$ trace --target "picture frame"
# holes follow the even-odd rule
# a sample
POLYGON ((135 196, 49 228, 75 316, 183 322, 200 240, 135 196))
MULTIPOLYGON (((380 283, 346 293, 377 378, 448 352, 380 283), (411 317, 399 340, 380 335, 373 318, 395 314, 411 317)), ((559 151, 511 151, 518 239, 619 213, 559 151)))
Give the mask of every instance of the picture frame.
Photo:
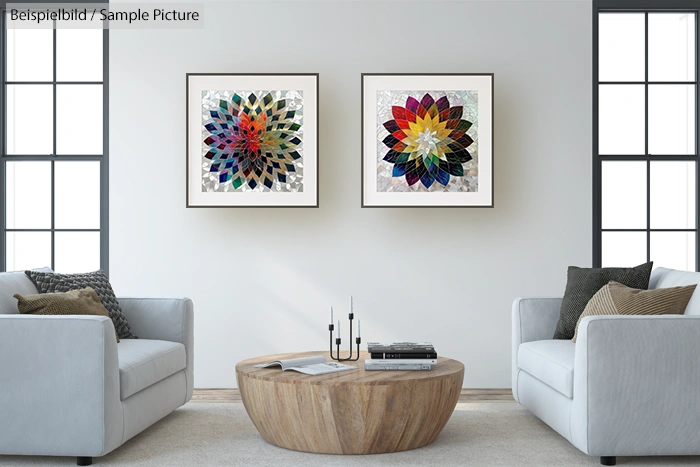
POLYGON ((186 73, 186 207, 319 207, 318 194, 319 188, 318 73, 186 73))
POLYGON ((493 141, 494 73, 405 73, 399 74, 361 73, 361 85, 362 181, 361 185, 362 207, 473 207, 492 208, 494 190, 493 141))

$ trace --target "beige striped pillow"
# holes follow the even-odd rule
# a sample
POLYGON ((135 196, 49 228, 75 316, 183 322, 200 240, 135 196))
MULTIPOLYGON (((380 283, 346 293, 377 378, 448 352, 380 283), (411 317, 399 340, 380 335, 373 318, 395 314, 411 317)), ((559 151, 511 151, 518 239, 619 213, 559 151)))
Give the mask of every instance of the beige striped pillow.
POLYGON ((572 342, 576 342, 580 321, 587 316, 608 315, 646 315, 683 314, 688 303, 696 287, 696 284, 669 288, 645 290, 631 288, 614 281, 609 281, 609 283, 602 287, 590 300, 586 306, 577 323, 575 332, 572 342))

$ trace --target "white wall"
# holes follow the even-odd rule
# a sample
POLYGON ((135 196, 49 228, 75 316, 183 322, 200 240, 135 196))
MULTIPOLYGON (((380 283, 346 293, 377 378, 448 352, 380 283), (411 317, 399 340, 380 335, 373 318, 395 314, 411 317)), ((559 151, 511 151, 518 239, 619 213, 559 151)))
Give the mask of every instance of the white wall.
POLYGON ((356 316, 362 319, 364 340, 431 340, 440 354, 461 360, 466 365, 464 387, 510 387, 510 305, 515 296, 562 295, 568 265, 591 265, 591 7, 589 1, 479 2, 318 1, 252 2, 211 3, 220 20, 215 30, 111 30, 110 57, 110 231, 111 279, 118 295, 190 296, 195 304, 195 387, 236 387, 234 364, 255 355, 328 348, 327 307, 345 312, 349 293, 354 294, 356 316), (361 72, 495 72, 495 209, 360 209, 360 76, 361 72), (320 209, 185 209, 185 76, 187 72, 320 72, 320 209))

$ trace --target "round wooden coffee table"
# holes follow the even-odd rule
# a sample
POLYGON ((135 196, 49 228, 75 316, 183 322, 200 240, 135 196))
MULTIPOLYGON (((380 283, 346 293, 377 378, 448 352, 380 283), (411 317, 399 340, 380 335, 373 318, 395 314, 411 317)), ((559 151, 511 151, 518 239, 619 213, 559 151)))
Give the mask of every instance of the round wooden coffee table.
POLYGON ((364 371, 364 359, 370 355, 363 351, 358 362, 344 362, 358 367, 358 370, 315 376, 306 375, 293 371, 282 371, 279 367, 266 369, 254 368, 255 364, 277 360, 327 354, 327 352, 309 352, 305 353, 272 355, 242 361, 236 365, 237 380, 243 403, 252 421, 265 440, 274 445, 297 451, 332 454, 369 454, 394 452, 414 449, 431 443, 445 426, 457 403, 463 382, 464 365, 456 360, 440 357, 432 371, 364 371))

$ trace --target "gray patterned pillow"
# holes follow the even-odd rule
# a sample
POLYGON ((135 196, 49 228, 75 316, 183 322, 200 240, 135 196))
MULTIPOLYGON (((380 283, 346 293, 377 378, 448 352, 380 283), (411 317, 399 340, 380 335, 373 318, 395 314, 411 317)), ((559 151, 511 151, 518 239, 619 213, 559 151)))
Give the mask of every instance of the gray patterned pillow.
POLYGON ((568 267, 567 283, 560 311, 560 316, 553 339, 573 339, 578 321, 586 306, 593 296, 604 286, 612 280, 631 288, 647 290, 653 265, 653 261, 631 268, 580 268, 572 266, 568 267))
POLYGON ((35 284, 40 293, 45 293, 66 292, 90 287, 94 289, 103 305, 107 310, 116 330, 117 334, 120 339, 132 339, 137 337, 132 334, 129 325, 122 311, 112 288, 105 274, 101 271, 97 271, 89 273, 73 274, 62 274, 41 272, 32 270, 28 270, 24 272, 35 284))

